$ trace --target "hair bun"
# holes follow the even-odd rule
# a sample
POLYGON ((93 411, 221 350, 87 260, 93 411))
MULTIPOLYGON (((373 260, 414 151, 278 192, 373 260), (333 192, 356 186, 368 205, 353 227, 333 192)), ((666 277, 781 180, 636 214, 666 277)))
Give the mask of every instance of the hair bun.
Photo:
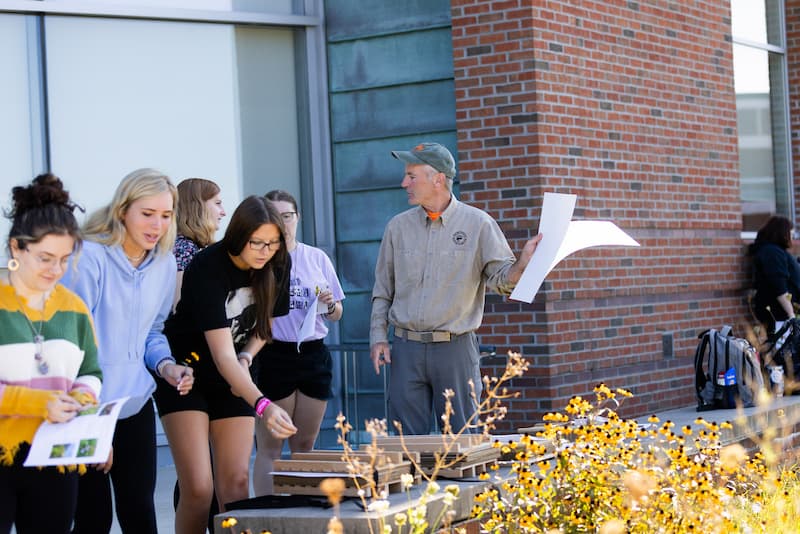
POLYGON ((12 217, 32 209, 41 208, 47 205, 54 204, 62 206, 73 212, 77 206, 70 199, 69 194, 64 188, 61 180, 56 176, 50 173, 46 173, 36 177, 29 186, 17 186, 12 189, 13 206, 11 215, 12 217))

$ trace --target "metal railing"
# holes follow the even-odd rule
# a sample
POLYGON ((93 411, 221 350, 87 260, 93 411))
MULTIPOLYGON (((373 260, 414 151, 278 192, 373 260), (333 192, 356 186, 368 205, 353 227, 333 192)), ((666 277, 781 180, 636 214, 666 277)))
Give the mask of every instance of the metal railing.
MULTIPOLYGON (((369 345, 365 343, 327 345, 334 361, 333 378, 333 389, 334 397, 329 402, 317 444, 318 448, 340 448, 336 440, 339 434, 334 427, 338 414, 342 413, 347 421, 353 428, 348 438, 352 445, 357 446, 370 439, 366 432, 365 421, 371 419, 384 419, 388 421, 388 384, 390 373, 390 366, 384 366, 379 376, 375 374, 369 354, 369 345)), ((496 356, 495 346, 480 345, 481 358, 491 359, 496 356)))

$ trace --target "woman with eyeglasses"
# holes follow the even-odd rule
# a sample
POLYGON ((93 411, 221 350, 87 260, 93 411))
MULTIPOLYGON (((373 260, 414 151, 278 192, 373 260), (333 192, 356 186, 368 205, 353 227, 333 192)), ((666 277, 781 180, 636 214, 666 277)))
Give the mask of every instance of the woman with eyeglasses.
POLYGON ((165 332, 176 357, 194 370, 195 386, 190 394, 182 397, 163 384, 159 384, 156 400, 175 463, 180 492, 175 521, 175 533, 205 533, 208 512, 214 489, 222 512, 227 503, 249 498, 249 466, 255 417, 278 436, 287 437, 295 433, 296 429, 288 413, 264 395, 253 382, 249 369, 253 357, 272 336, 272 317, 287 314, 289 304, 288 284, 291 261, 285 246, 284 227, 280 214, 263 198, 251 195, 235 209, 222 240, 199 251, 184 273, 181 294, 175 314, 167 321, 165 332), (213 457, 213 473, 208 447, 201 445, 210 442, 213 457))
MULTIPOLYGON (((331 397, 332 359, 324 340, 328 332, 327 322, 340 320, 343 312, 342 301, 345 297, 332 263, 324 251, 300 242, 296 238, 299 215, 296 199, 287 191, 273 190, 266 194, 267 198, 280 213, 286 227, 286 248, 292 260, 290 290, 290 312, 285 316, 276 318, 273 324, 273 340, 265 345, 257 357, 257 385, 290 414, 299 431, 288 439, 291 452, 309 452, 314 446, 327 405, 327 400, 331 397), (313 332, 300 339, 300 331, 311 307, 317 308, 317 300, 325 305, 320 314, 314 309, 313 332)), ((253 483, 256 495, 272 494, 273 490, 271 471, 274 460, 280 457, 284 441, 283 437, 272 432, 268 428, 260 427, 256 429, 257 451, 254 467, 253 483)))
POLYGON ((60 470, 55 467, 23 467, 24 462, 37 429, 45 421, 60 423, 73 419, 83 404, 95 404, 100 394, 102 375, 97 360, 97 348, 91 317, 83 301, 59 283, 67 267, 69 259, 81 246, 80 230, 73 214, 75 207, 58 178, 51 174, 39 175, 28 187, 19 186, 12 189, 13 205, 9 217, 12 222, 7 244, 9 254, 8 271, 0 274, 0 436, 0 532, 10 532, 14 524, 19 534, 44 532, 69 533, 75 510, 78 487, 78 473, 74 466, 60 470))

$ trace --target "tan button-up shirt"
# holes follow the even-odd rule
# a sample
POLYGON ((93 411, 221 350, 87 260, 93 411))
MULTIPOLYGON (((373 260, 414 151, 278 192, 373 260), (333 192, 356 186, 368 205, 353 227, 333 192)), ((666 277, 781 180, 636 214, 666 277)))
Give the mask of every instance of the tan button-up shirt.
POLYGON ((508 270, 515 261, 515 257, 495 220, 479 209, 462 203, 451 196, 451 201, 437 221, 430 220, 422 207, 416 207, 399 214, 390 220, 384 233, 376 266, 370 329, 370 344, 387 341, 389 324, 413 331, 444 331, 460 334, 476 330, 482 321, 486 288, 504 295, 510 294, 514 286, 507 279, 508 270))

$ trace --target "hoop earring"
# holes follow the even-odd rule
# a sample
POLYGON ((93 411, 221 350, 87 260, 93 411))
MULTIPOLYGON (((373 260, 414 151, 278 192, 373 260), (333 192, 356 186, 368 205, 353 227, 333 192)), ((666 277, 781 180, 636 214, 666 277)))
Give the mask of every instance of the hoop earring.
POLYGON ((9 271, 14 272, 18 270, 20 266, 19 262, 16 258, 12 258, 8 260, 7 267, 9 271))

